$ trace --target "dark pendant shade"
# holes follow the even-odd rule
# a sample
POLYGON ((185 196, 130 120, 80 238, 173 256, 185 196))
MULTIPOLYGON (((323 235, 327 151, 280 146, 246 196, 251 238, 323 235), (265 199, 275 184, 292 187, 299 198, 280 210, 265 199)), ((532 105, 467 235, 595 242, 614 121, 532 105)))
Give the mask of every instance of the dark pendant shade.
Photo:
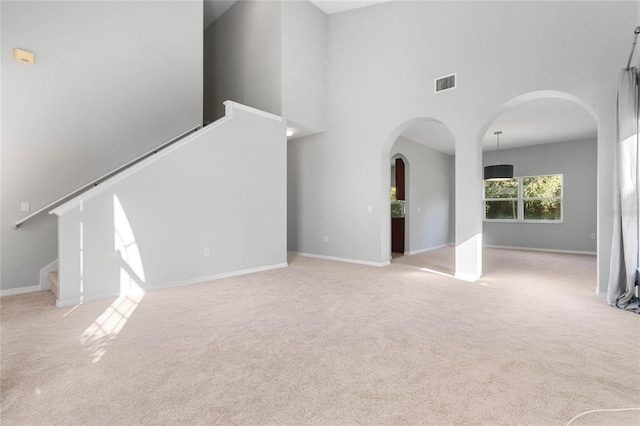
POLYGON ((507 180, 513 178, 513 165, 507 164, 500 164, 496 165, 486 166, 484 169, 484 180, 507 180))

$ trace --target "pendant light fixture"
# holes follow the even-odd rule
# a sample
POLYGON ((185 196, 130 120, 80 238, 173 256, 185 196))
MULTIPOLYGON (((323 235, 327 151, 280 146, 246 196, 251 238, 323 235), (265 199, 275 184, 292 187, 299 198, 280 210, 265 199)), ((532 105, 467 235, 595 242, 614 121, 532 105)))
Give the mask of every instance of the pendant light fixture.
POLYGON ((484 180, 495 181, 508 180, 513 178, 513 165, 507 164, 501 165, 499 155, 499 137, 502 131, 498 131, 494 132, 497 138, 497 164, 495 165, 486 166, 484 169, 484 180))

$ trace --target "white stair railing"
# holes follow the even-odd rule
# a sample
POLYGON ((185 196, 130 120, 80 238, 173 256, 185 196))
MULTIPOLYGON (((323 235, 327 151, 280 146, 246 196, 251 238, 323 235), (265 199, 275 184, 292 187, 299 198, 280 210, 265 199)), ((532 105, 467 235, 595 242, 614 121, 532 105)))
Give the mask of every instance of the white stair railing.
POLYGON ((26 222, 44 212, 48 211, 86 191, 98 185, 108 179, 116 175, 151 156, 181 140, 195 132, 204 126, 199 125, 190 129, 176 137, 145 153, 109 172, 104 175, 50 203, 16 222, 14 228, 17 229, 26 222))

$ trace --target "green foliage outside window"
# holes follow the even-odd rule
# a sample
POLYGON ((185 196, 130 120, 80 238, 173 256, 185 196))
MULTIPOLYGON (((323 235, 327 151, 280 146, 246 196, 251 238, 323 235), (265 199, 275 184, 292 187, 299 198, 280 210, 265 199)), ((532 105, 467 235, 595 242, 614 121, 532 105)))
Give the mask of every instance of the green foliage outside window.
POLYGON ((489 199, 504 198, 518 198, 518 178, 513 179, 498 181, 485 181, 485 198, 489 199))
POLYGON ((560 175, 552 175, 548 176, 526 177, 522 178, 523 184, 523 198, 544 198, 561 197, 562 193, 562 180, 560 175))
POLYGON ((562 175, 548 175, 543 176, 516 178, 503 181, 485 181, 485 218, 495 220, 519 220, 518 208, 520 202, 522 204, 523 220, 542 220, 557 221, 562 220, 562 175), (519 195, 519 185, 523 186, 519 195))
POLYGON ((500 181, 485 181, 485 199, 508 199, 510 200, 489 201, 485 201, 486 219, 503 220, 513 220, 517 219, 518 178, 500 181))
POLYGON ((552 175, 550 176, 527 177, 522 179, 523 183, 524 213, 525 220, 561 220, 561 206, 559 198, 562 196, 562 180, 560 175, 552 175), (535 198, 532 200, 527 198, 535 198))
POLYGON ((509 200, 507 201, 486 201, 485 205, 486 213, 486 219, 501 220, 517 220, 517 200, 509 200))
POLYGON ((403 210, 403 202, 397 200, 396 197, 396 188, 392 187, 390 191, 391 214, 391 217, 404 217, 403 210))

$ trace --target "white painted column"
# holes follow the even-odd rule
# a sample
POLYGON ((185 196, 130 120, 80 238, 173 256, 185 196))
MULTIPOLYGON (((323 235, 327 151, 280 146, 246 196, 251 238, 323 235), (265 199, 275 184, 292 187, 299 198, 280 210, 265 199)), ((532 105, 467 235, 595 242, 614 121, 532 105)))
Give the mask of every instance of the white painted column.
POLYGON ((455 224, 456 228, 455 251, 455 277, 469 281, 478 281, 482 275, 482 227, 483 223, 482 186, 482 152, 480 143, 469 143, 469 139, 476 141, 476 136, 469 133, 456 133, 455 180, 455 224))

